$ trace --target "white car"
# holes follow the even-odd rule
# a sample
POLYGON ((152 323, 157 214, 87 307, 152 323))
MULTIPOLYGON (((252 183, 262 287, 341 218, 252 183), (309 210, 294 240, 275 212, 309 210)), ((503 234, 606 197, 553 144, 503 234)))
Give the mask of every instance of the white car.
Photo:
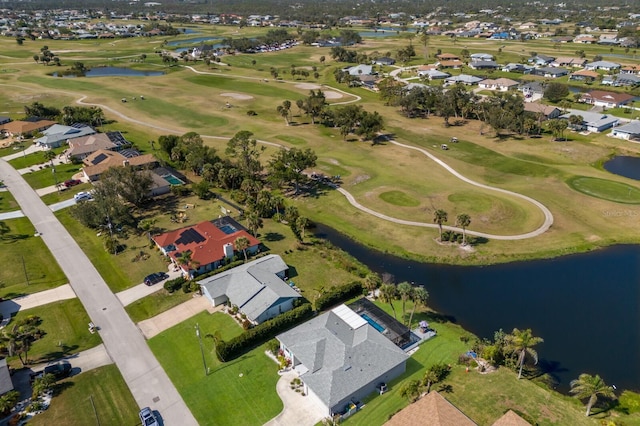
POLYGON ((76 202, 87 201, 93 199, 93 197, 90 193, 85 191, 82 191, 74 195, 74 199, 76 202))

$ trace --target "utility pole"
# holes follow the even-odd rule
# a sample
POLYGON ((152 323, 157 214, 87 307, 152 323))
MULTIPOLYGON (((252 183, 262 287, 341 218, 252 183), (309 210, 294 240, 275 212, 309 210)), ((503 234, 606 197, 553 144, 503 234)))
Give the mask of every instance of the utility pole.
POLYGON ((209 375, 208 374, 208 368, 207 368, 205 355, 203 347, 199 326, 198 322, 195 327, 196 331, 196 336, 198 337, 203 364, 205 372, 205 376, 209 375))

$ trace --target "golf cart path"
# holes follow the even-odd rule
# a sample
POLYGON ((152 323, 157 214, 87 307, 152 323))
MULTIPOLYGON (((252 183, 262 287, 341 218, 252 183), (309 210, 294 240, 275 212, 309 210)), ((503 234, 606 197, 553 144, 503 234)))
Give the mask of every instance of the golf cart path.
MULTIPOLYGON (((393 145, 420 152, 444 168, 456 177, 467 183, 480 188, 486 189, 522 199, 536 206, 544 214, 544 221, 538 228, 530 232, 514 235, 498 235, 469 230, 465 230, 467 234, 480 237, 499 240, 521 240, 540 236, 552 226, 554 220, 551 211, 544 205, 538 201, 526 195, 476 182, 464 176, 436 156, 421 148, 389 140, 393 145)), ((398 224, 430 228, 438 228, 437 224, 400 219, 389 216, 364 206, 357 201, 353 195, 343 188, 337 190, 344 195, 352 206, 375 217, 398 224)), ((83 94, 75 103, 88 106, 96 106, 110 112, 124 120, 144 126, 171 133, 180 133, 179 131, 128 117, 128 116, 113 108, 101 104, 84 102, 87 96, 83 94)), ((259 143, 271 146, 287 148, 282 144, 256 139, 259 143)), ((457 232, 463 232, 462 228, 446 225, 441 228, 457 232)), ((229 140, 229 137, 201 135, 203 138, 223 140, 229 140)), ((197 73, 207 73, 191 69, 197 73)), ((64 92, 76 95, 78 93, 64 92)), ((252 79, 258 79, 253 77, 245 77, 252 79)))

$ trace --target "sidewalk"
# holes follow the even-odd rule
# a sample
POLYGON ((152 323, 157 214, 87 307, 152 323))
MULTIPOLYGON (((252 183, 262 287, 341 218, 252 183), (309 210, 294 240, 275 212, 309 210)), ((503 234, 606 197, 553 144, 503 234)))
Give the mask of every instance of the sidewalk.
POLYGON ((0 302, 0 314, 2 314, 2 322, 0 323, 0 327, 4 327, 8 323, 11 318, 11 315, 18 312, 18 311, 28 309, 58 301, 76 298, 76 294, 68 283, 56 288, 7 300, 0 302))
POLYGON ((192 299, 177 306, 154 317, 140 322, 137 325, 140 330, 147 340, 166 330, 192 317, 201 312, 206 310, 210 313, 222 310, 222 304, 214 308, 209 300, 203 296, 197 296, 192 299))

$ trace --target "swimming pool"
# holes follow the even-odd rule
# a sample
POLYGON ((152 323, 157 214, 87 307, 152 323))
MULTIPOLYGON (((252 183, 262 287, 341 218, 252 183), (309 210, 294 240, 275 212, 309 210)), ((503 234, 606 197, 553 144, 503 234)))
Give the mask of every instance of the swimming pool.
POLYGON ((384 327, 379 324, 366 314, 361 314, 361 317, 367 321, 370 325, 378 331, 382 333, 385 329, 384 327))
POLYGON ((235 233, 237 230, 236 228, 228 224, 227 224, 220 227, 219 228, 221 231, 228 235, 235 233))
POLYGON ((164 179, 172 185, 183 185, 184 183, 183 181, 172 174, 168 174, 161 177, 164 179))

